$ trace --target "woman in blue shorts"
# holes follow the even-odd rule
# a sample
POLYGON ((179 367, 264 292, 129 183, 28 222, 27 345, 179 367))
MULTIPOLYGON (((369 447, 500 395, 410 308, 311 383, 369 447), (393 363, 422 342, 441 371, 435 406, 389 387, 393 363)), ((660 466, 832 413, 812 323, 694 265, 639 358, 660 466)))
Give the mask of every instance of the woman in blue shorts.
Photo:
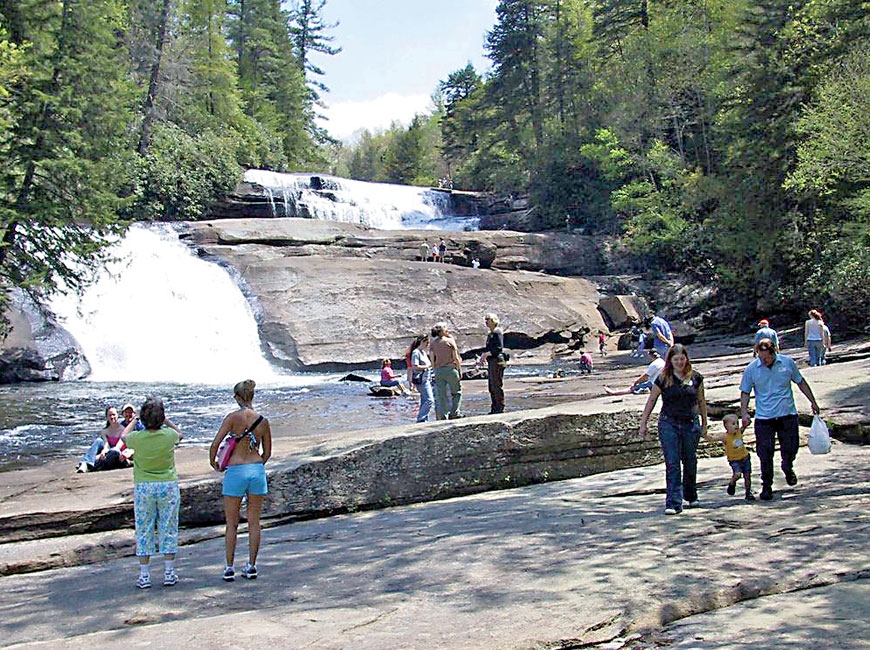
POLYGON ((255 411, 252 406, 255 384, 254 380, 246 380, 235 385, 234 396, 240 408, 225 417, 211 445, 210 452, 210 462, 213 468, 218 469, 217 451, 225 436, 232 435, 238 440, 229 461, 223 481, 223 493, 226 522, 226 564, 223 576, 224 581, 235 581, 234 560, 242 499, 247 496, 247 517, 249 536, 249 560, 242 575, 247 579, 256 579, 258 574, 256 563, 261 537, 260 517, 264 498, 268 493, 267 480, 264 466, 271 454, 271 432, 269 422, 255 411))

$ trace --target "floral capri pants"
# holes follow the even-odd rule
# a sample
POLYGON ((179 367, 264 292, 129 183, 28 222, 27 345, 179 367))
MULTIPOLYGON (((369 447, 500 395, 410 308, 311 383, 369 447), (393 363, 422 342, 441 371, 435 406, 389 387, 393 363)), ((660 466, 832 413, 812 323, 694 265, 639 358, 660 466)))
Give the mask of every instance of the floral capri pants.
POLYGON ((180 497, 178 481, 168 481, 164 482, 142 482, 134 485, 134 507, 136 538, 136 555, 141 557, 155 555, 158 551, 163 554, 173 554, 177 552, 180 497))

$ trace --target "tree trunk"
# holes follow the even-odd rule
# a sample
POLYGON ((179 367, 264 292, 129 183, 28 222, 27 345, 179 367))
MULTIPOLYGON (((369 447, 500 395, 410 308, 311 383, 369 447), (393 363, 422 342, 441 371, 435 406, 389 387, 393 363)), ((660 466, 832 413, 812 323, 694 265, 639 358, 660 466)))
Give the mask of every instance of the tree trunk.
POLYGON ((159 90, 160 76, 160 70, 164 48, 166 44, 168 23, 171 12, 172 0, 164 0, 158 29, 155 60, 152 66, 147 96, 145 101, 143 121, 138 148, 138 154, 145 156, 150 142, 150 136, 155 118, 155 101, 159 90))

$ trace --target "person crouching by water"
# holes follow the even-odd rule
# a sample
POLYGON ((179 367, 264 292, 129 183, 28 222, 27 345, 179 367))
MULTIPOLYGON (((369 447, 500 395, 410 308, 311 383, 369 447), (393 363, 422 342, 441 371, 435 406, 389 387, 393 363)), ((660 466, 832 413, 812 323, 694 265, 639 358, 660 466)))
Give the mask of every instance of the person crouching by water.
POLYGON ((77 473, 82 473, 98 471, 105 471, 129 467, 129 463, 124 455, 125 445, 122 439, 122 433, 125 428, 119 421, 117 408, 113 406, 108 406, 105 411, 106 425, 83 456, 76 470, 77 473))
POLYGON ((455 339, 449 333, 446 323, 440 322, 432 327, 429 346, 434 375, 436 416, 438 420, 462 418, 461 407, 462 390, 460 382, 461 374, 461 359, 455 339))
POLYGON ((163 586, 174 586, 178 581, 174 563, 178 540, 180 493, 175 463, 175 446, 184 438, 181 430, 165 416, 164 404, 159 397, 149 396, 140 409, 144 430, 135 430, 139 418, 132 419, 124 429, 121 436, 127 446, 136 452, 133 458, 134 488, 134 507, 136 538, 136 554, 139 560, 139 577, 136 584, 139 589, 151 588, 150 567, 150 557, 159 551, 164 557, 163 586))
POLYGON ((707 434, 707 409, 702 375, 693 370, 687 349, 682 344, 676 344, 667 351, 664 368, 655 380, 641 418, 639 433, 644 437, 648 436, 647 422, 660 394, 663 402, 658 424, 659 437, 666 465, 666 515, 674 515, 682 512, 684 499, 689 507, 697 506, 698 502, 696 479, 697 467, 697 447, 700 437, 707 434))
POLYGON ((486 361, 488 374, 488 388, 491 399, 491 407, 490 414, 503 413, 505 406, 504 399, 503 380, 506 363, 504 352, 504 336, 499 324, 498 316, 494 313, 487 313, 485 317, 485 323, 489 330, 487 337, 484 351, 479 358, 479 363, 486 361))
POLYGON ((391 360, 385 357, 382 361, 380 384, 381 386, 391 388, 398 387, 403 395, 411 396, 411 391, 402 383, 393 369, 391 360))
POLYGON ((412 372, 411 382, 419 392, 421 400, 416 420, 418 422, 424 422, 428 420, 434 404, 434 398, 431 380, 431 371, 432 365, 428 355, 429 339, 425 334, 415 338, 411 345, 411 360, 410 365, 412 372))
POLYGON ((230 458, 223 481, 223 496, 226 522, 225 543, 226 564, 223 574, 223 581, 235 581, 234 560, 242 499, 247 495, 248 549, 249 558, 242 576, 248 579, 256 579, 258 575, 257 559, 261 538, 261 526, 260 519, 263 502, 268 492, 265 464, 271 456, 272 447, 271 432, 269 421, 256 412, 252 405, 254 396, 255 382, 249 379, 235 384, 233 391, 239 409, 226 415, 210 447, 209 455, 211 466, 218 470, 217 451, 224 438, 229 435, 235 436, 237 443, 230 458))

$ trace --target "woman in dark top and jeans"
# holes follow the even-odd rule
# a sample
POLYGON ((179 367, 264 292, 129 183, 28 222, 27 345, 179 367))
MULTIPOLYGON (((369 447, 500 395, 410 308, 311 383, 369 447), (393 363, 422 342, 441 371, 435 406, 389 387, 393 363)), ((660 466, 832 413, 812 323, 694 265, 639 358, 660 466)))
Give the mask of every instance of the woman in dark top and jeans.
POLYGON ((504 413, 504 400, 503 381, 504 371, 506 363, 503 358, 504 343, 503 338, 503 333, 499 325, 498 315, 490 313, 485 316, 485 322, 490 331, 487 336, 485 350, 480 357, 479 362, 487 361, 488 371, 488 387, 491 398, 491 414, 504 413))
POLYGON ((698 504, 696 479, 697 467, 697 447, 700 437, 707 431, 707 408, 704 393, 703 376, 693 370, 687 350, 683 345, 675 344, 667 353, 665 366, 652 388, 641 418, 640 434, 646 437, 648 420, 660 395, 662 396, 662 408, 659 416, 658 431, 666 466, 666 507, 665 514, 674 515, 682 511, 684 498, 689 508, 698 504))

